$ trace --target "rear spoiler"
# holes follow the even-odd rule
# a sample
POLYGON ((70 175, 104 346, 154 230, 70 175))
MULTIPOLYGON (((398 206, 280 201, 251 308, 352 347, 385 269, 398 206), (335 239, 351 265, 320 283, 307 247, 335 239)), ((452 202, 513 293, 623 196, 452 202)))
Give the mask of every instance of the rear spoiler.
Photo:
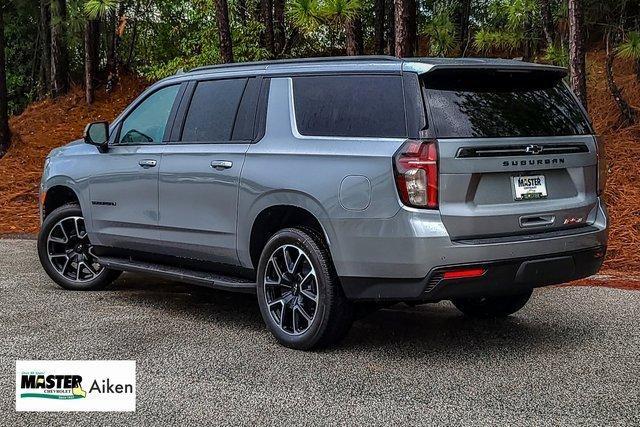
POLYGON ((492 59, 447 59, 447 60, 428 58, 408 58, 403 61, 402 71, 415 72, 419 74, 437 73, 455 70, 465 70, 470 71, 477 70, 478 72, 489 71, 511 73, 530 73, 538 75, 545 75, 551 79, 560 79, 566 77, 568 73, 566 68, 551 65, 531 63, 514 60, 492 59))

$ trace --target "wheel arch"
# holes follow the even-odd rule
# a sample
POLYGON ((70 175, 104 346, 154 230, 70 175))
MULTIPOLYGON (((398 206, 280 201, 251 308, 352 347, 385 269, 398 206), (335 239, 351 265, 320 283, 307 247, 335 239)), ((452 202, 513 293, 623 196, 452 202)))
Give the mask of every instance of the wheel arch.
POLYGON ((63 184, 56 184, 49 187, 43 194, 43 201, 41 206, 43 219, 56 209, 66 204, 73 203, 80 205, 80 199, 76 191, 70 186, 63 184))
POLYGON ((76 181, 70 177, 62 174, 60 175, 54 175, 46 178, 41 185, 39 205, 40 209, 41 221, 55 209, 67 203, 77 203, 80 205, 88 232, 92 235, 92 224, 90 204, 89 186, 87 180, 76 181))
POLYGON ((305 227, 314 229, 322 235, 327 243, 331 241, 321 221, 311 212, 307 209, 296 205, 286 204, 275 204, 262 209, 256 216, 252 224, 251 231, 249 235, 249 243, 248 247, 251 264, 256 270, 260 256, 265 245, 271 236, 278 230, 289 227, 305 227))

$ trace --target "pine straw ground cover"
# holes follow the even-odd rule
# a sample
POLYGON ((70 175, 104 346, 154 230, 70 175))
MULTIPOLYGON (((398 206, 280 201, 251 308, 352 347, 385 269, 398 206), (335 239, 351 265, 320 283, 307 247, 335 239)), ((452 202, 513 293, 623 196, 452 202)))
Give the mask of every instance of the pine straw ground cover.
MULTIPOLYGON (((38 187, 45 155, 52 149, 80 137, 87 122, 98 120, 111 120, 143 90, 148 83, 134 77, 125 77, 115 91, 109 95, 99 90, 95 104, 89 108, 84 102, 82 87, 75 87, 68 95, 57 100, 47 100, 33 104, 19 116, 11 117, 10 124, 13 134, 12 147, 4 158, 0 159, 0 234, 34 234, 39 230, 37 205, 38 187)), ((601 285, 640 289, 640 179, 640 124, 629 127, 620 126, 620 115, 607 88, 604 70, 604 53, 599 50, 589 53, 588 61, 589 110, 597 132, 605 137, 609 172, 606 199, 611 220, 608 252, 602 278, 574 282, 580 285, 601 285)), ((640 85, 637 81, 632 62, 617 60, 615 78, 629 102, 640 113, 640 85)))
POLYGON ((87 106, 84 100, 84 93, 82 87, 74 87, 68 95, 55 100, 47 100, 31 104, 21 115, 10 118, 10 126, 12 133, 11 147, 6 155, 0 160, 0 234, 30 234, 37 233, 39 227, 38 210, 38 189, 45 157, 54 148, 81 137, 84 127, 88 122, 100 120, 112 120, 146 87, 147 83, 134 77, 124 77, 114 92, 107 94, 102 90, 97 91, 95 103, 91 106, 87 106))

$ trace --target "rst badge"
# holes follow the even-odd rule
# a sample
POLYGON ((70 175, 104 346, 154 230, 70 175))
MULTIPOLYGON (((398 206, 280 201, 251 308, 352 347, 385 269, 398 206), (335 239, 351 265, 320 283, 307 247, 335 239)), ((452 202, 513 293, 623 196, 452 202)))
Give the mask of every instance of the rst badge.
POLYGON ((136 386, 135 361, 112 361, 52 360, 16 360, 16 411, 136 411, 136 386))

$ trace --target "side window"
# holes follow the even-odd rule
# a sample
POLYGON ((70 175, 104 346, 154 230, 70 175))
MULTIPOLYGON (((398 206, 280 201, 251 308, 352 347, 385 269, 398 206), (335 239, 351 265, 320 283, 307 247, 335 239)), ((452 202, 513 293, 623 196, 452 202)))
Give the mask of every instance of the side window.
MULTIPOLYGON (((248 79, 243 77, 242 79, 230 79, 206 81, 199 82, 196 87, 185 119, 181 142, 224 142, 232 140, 236 119, 248 79)), ((255 105, 253 109, 255 117, 255 105)))
POLYGON ((179 89, 179 85, 173 85, 160 89, 148 97, 129 114, 123 123, 120 132, 120 144, 157 144, 162 143, 166 125, 176 96, 179 89))
POLYGON ((401 76, 379 75, 367 76, 321 76, 297 77, 293 79, 294 98, 296 121, 299 132, 304 135, 346 137, 407 137, 402 80, 401 76))

